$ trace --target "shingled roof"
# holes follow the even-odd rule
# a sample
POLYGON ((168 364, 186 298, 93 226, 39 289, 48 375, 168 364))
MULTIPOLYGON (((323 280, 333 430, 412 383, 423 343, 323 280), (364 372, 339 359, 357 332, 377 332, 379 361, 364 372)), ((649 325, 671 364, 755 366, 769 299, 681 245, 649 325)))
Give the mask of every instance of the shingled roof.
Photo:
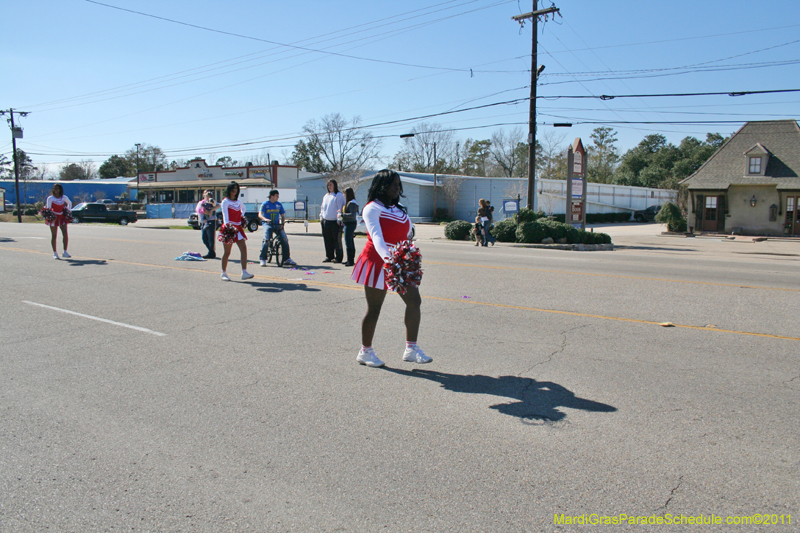
POLYGON ((682 181, 690 190, 712 189, 726 189, 731 185, 774 185, 780 190, 793 189, 800 190, 800 128, 795 120, 777 120, 748 122, 740 129, 694 173, 682 181), (745 153, 758 144, 762 145, 770 154, 764 176, 747 176, 746 171, 746 160, 745 153))

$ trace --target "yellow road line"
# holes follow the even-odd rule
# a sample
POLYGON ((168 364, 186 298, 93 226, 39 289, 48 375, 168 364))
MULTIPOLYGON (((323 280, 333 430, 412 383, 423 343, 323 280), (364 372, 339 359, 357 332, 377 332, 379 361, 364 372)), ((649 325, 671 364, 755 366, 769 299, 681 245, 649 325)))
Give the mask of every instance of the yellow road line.
POLYGON ((481 268, 505 270, 522 270, 534 272, 562 274, 584 276, 603 277, 647 281, 653 281, 702 285, 728 287, 753 289, 796 292, 800 292, 800 289, 758 286, 753 286, 737 284, 672 279, 610 274, 554 270, 550 269, 541 269, 525 267, 516 267, 496 265, 483 265, 429 261, 425 261, 426 264, 434 264, 448 266, 455 266, 471 268, 481 268))
MULTIPOLYGON (((534 312, 565 315, 578 317, 660 326, 661 322, 576 312, 513 305, 433 296, 427 295, 420 295, 423 299, 501 308, 513 309, 534 312)), ((689 329, 710 332, 725 333, 775 339, 795 341, 800 341, 800 337, 785 336, 752 332, 679 324, 672 324, 676 328, 689 329)), ((307 279, 297 280, 289 278, 257 274, 253 279, 264 279, 288 283, 304 283, 348 290, 363 291, 362 285, 350 285, 321 281, 317 279, 307 279)), ((131 262, 112 259, 80 258, 73 255, 73 259, 85 259, 97 261, 105 261, 128 265, 210 274, 218 274, 216 271, 201 270, 182 267, 131 262)), ((41 255, 50 255, 47 253, 16 248, 0 247, 0 249, 19 251, 41 255)))

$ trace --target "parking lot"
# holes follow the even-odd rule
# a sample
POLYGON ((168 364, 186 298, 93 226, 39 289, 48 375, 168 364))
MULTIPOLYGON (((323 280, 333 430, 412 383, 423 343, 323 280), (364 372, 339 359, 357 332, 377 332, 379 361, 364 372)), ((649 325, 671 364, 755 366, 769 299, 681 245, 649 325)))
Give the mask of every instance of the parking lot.
MULTIPOLYGON (((43 225, 2 223, 0 227, 0 263, 4 276, 0 310, 0 409, 0 531, 138 531, 571 531, 585 528, 558 522, 557 516, 782 516, 785 523, 771 526, 706 525, 702 531, 792 530, 785 517, 800 521, 800 436, 795 425, 800 413, 800 343, 795 308, 800 289, 800 242, 784 240, 667 237, 655 223, 595 228, 613 235, 614 252, 571 252, 502 244, 485 249, 443 239, 441 226, 417 225, 418 242, 423 254, 423 316, 419 343, 435 360, 427 366, 402 363, 402 302, 388 296, 373 344, 388 367, 374 370, 355 363, 365 297, 342 265, 322 264, 324 250, 318 227, 288 224, 295 269, 249 266, 256 278, 242 282, 235 262, 228 268, 234 282, 220 282, 218 261, 175 262, 184 251, 203 251, 198 231, 157 229, 148 223, 119 226, 84 224, 70 227, 70 261, 53 261, 47 229, 43 225)), ((248 242, 249 260, 257 260, 261 234, 251 233, 248 242)), ((640 531, 644 527, 623 522, 609 530, 640 531)), ((658 529, 687 532, 692 527, 671 525, 658 529)))

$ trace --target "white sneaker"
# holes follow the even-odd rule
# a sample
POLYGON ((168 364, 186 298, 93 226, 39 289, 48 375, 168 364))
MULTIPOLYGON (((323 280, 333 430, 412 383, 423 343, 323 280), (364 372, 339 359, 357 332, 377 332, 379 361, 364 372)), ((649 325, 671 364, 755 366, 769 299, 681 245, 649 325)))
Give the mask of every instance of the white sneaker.
POLYGON ((252 274, 244 270, 241 276, 241 279, 244 280, 250 279, 254 277, 254 274, 252 274))
POLYGON ((59 257, 57 253, 55 253, 54 252, 53 257, 56 261, 57 259, 58 261, 59 257))
POLYGON ((260 266, 262 267, 266 267, 267 265, 267 264, 266 260, 260 260, 260 266))
POLYGON ((230 281, 230 279, 227 274, 228 273, 223 272, 221 275, 221 280, 224 281, 230 281))
POLYGON ((365 350, 360 348, 357 358, 358 363, 371 367, 381 367, 385 364, 377 357, 373 348, 369 348, 365 350))
POLYGON ((404 362, 412 362, 420 364, 423 364, 432 362, 432 358, 425 355, 421 348, 414 346, 413 348, 409 347, 406 347, 402 358, 404 362))
POLYGON ((67 253, 66 249, 62 254, 62 257, 65 258, 71 258, 71 255, 67 253))

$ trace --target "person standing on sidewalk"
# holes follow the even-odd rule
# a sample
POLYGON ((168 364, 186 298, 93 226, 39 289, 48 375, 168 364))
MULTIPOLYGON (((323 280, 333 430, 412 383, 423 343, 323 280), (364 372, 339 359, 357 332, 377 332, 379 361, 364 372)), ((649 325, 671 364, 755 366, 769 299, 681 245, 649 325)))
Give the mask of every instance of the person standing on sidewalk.
POLYGON ((496 239, 490 235, 489 230, 492 222, 492 216, 488 202, 484 199, 480 199, 479 202, 478 216, 483 226, 483 239, 482 246, 487 247, 490 241, 493 246, 496 239))
POLYGON ((221 208, 214 200, 212 191, 206 190, 203 194, 203 199, 198 202, 196 209, 198 217, 198 222, 201 226, 202 240, 207 249, 207 254, 202 258, 207 259, 216 258, 215 250, 216 232, 216 211, 221 208))
POLYGON ((354 236, 357 225, 357 218, 359 206, 355 200, 355 194, 352 188, 345 189, 345 197, 346 203, 342 210, 342 217, 344 228, 345 246, 347 254, 347 260, 344 266, 354 266, 355 250, 354 236))
POLYGON ((341 263, 343 258, 343 252, 341 240, 341 227, 338 221, 338 212, 345 206, 345 199, 343 194, 339 190, 337 181, 332 179, 327 182, 327 193, 323 198, 320 213, 320 221, 322 225, 323 236, 326 253, 326 257, 322 262, 330 262, 341 263))

